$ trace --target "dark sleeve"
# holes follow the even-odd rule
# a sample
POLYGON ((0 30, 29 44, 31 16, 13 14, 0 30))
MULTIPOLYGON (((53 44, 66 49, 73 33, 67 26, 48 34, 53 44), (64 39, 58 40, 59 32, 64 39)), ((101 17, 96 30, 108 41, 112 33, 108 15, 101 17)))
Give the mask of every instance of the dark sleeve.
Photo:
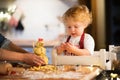
POLYGON ((1 34, 0 35, 0 48, 6 48, 9 44, 10 42, 11 41, 6 38, 1 34))
POLYGON ((1 34, 0 35, 0 48, 2 46, 4 41, 5 41, 6 38, 1 34))

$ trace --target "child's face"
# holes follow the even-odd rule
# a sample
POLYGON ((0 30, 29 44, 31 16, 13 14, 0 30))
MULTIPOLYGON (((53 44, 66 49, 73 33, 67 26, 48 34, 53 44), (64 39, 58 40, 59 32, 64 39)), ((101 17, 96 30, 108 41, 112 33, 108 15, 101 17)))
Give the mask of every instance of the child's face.
POLYGON ((81 36, 84 31, 85 27, 85 25, 78 21, 69 20, 68 19, 65 23, 67 34, 72 36, 73 37, 81 36))

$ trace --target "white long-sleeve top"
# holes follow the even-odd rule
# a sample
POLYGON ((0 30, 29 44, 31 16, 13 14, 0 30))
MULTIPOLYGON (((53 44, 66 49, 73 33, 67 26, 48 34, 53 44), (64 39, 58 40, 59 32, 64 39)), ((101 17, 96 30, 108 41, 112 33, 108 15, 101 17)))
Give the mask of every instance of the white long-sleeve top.
MULTIPOLYGON (((94 53, 95 43, 93 37, 89 34, 85 33, 84 40, 83 45, 84 43, 84 48, 88 50, 89 50, 90 54, 92 55, 94 53)), ((77 47, 81 46, 79 44, 79 42, 81 38, 81 36, 77 36, 79 37, 74 37, 76 38, 72 37, 70 38, 69 42, 73 45, 77 47)), ((59 45, 64 42, 66 42, 66 41, 68 37, 69 36, 65 36, 63 39, 63 40, 60 41, 59 45)))

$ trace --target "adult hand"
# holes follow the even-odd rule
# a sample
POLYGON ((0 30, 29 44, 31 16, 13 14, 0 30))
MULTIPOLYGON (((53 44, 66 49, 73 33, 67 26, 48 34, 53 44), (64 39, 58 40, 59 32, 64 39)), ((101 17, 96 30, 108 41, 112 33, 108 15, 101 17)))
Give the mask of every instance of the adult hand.
POLYGON ((25 62, 27 64, 34 66, 44 65, 45 63, 43 59, 36 55, 32 53, 25 53, 27 54, 23 54, 23 62, 25 62))

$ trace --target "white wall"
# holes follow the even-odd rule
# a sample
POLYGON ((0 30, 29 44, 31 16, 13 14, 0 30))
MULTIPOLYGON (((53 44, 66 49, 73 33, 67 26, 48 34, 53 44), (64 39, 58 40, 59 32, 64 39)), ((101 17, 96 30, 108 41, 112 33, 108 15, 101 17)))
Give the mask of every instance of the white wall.
POLYGON ((23 21, 22 22, 24 26, 24 28, 25 28, 23 32, 19 32, 14 30, 12 30, 12 33, 8 34, 7 35, 8 38, 13 39, 35 39, 35 40, 39 38, 40 37, 44 38, 46 40, 50 40, 54 39, 59 35, 57 34, 64 33, 64 27, 57 18, 57 16, 61 16, 69 7, 63 3, 59 0, 16 0, 16 3, 23 12, 25 17, 23 21), (46 24, 48 27, 47 29, 45 26, 46 24))

